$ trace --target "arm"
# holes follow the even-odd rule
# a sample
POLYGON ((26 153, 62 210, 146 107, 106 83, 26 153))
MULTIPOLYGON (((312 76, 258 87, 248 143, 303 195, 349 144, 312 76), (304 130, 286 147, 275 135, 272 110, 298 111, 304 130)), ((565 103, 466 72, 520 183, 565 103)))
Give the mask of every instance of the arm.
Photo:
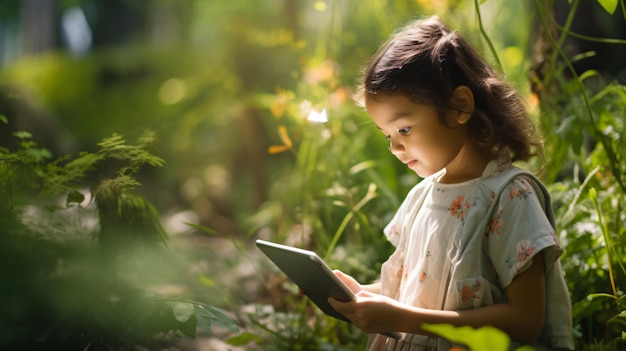
POLYGON ((359 292, 355 301, 343 303, 330 299, 332 306, 351 320, 353 324, 370 333, 378 332, 397 331, 429 335, 421 327, 422 323, 435 324, 441 324, 445 323, 457 326, 471 326, 475 328, 490 325, 502 330, 508 334, 513 340, 526 342, 536 340, 539 336, 542 329, 545 316, 546 299, 545 294, 545 267, 543 253, 535 255, 532 265, 528 269, 517 275, 510 285, 505 289, 507 302, 468 310, 452 311, 433 310, 420 308, 400 303, 390 298, 364 291, 359 292))

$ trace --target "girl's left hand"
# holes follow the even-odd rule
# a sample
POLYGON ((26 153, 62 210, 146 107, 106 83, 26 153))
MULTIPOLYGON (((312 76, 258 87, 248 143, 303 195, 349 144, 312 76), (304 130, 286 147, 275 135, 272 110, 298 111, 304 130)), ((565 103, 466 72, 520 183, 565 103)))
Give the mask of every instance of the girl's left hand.
POLYGON ((330 297, 329 300, 330 305, 351 321, 356 326, 368 333, 383 333, 396 330, 393 323, 398 320, 395 316, 400 307, 396 301, 388 297, 362 290, 356 294, 355 300, 347 302, 342 302, 330 297))
POLYGON ((354 294, 358 294, 362 289, 362 288, 359 282, 357 281, 352 277, 346 274, 339 270, 333 270, 333 273, 351 290, 354 294))

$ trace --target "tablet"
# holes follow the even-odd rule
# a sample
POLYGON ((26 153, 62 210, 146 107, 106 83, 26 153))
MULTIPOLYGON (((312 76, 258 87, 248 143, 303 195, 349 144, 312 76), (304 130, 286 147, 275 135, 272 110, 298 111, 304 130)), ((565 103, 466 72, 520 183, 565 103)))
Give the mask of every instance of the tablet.
POLYGON ((257 240, 256 244, 259 249, 299 287, 315 304, 319 308, 327 315, 346 321, 349 320, 334 309, 327 301, 330 296, 340 301, 349 301, 354 299, 354 294, 332 271, 328 266, 315 252, 279 244, 262 240, 257 240))
MULTIPOLYGON (((333 272, 330 268, 315 252, 279 244, 262 240, 256 240, 257 247, 277 266, 312 300, 316 306, 322 310, 325 314, 347 322, 351 322, 347 318, 333 308, 328 302, 328 298, 332 297, 340 301, 350 301, 356 298, 354 294, 333 272)), ((384 335, 397 339, 401 337, 400 333, 392 332, 384 333, 384 335)))

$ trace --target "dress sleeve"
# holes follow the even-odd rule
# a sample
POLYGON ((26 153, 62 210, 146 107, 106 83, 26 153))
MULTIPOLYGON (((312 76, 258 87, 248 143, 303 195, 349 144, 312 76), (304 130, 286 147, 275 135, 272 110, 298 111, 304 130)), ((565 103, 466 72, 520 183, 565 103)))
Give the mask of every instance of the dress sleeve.
POLYGON ((401 224, 405 216, 403 209, 403 204, 398 210, 395 214, 391 220, 383 230, 384 234, 394 247, 398 247, 400 241, 401 233, 401 224))
POLYGON ((540 252, 544 252, 546 266, 550 265, 556 261, 562 252, 553 228, 545 213, 538 196, 539 187, 529 177, 518 176, 507 185, 496 201, 494 211, 486 229, 487 243, 487 250, 502 288, 506 288, 512 281, 514 277, 530 266, 533 257, 540 252))
POLYGON ((401 280, 403 274, 407 235, 412 225, 423 199, 425 192, 425 183, 420 183, 413 188, 404 200, 387 226, 383 230, 385 235, 395 248, 394 252, 390 256, 382 265, 380 278, 381 282, 381 294, 397 299, 401 280))
POLYGON ((406 200, 401 205, 390 222, 384 229, 383 231, 387 238, 395 248, 394 252, 390 256, 381 266, 380 280, 381 282, 381 294, 389 297, 396 298, 398 293, 403 270, 404 254, 404 246, 402 243, 403 236, 402 224, 406 215, 405 211, 406 205, 406 200))
POLYGON ((388 239, 396 248, 399 246, 403 233, 407 232, 412 225, 428 191, 432 186, 432 182, 431 178, 427 178, 412 188, 407 195, 392 218, 383 231, 388 239))

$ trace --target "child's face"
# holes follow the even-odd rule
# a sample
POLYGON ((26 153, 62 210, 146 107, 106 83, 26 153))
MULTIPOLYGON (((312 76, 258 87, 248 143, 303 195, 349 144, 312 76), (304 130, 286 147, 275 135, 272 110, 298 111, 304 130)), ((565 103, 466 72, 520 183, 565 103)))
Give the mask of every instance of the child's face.
POLYGON ((438 113, 434 106, 427 104, 415 103, 402 94, 384 94, 375 96, 368 96, 366 103, 366 109, 380 130, 386 135, 390 142, 390 151, 401 161, 423 178, 428 176, 454 163, 462 163, 459 156, 461 150, 467 138, 465 127, 454 122, 456 111, 452 110, 445 116, 449 126, 444 125, 438 118, 438 113))

